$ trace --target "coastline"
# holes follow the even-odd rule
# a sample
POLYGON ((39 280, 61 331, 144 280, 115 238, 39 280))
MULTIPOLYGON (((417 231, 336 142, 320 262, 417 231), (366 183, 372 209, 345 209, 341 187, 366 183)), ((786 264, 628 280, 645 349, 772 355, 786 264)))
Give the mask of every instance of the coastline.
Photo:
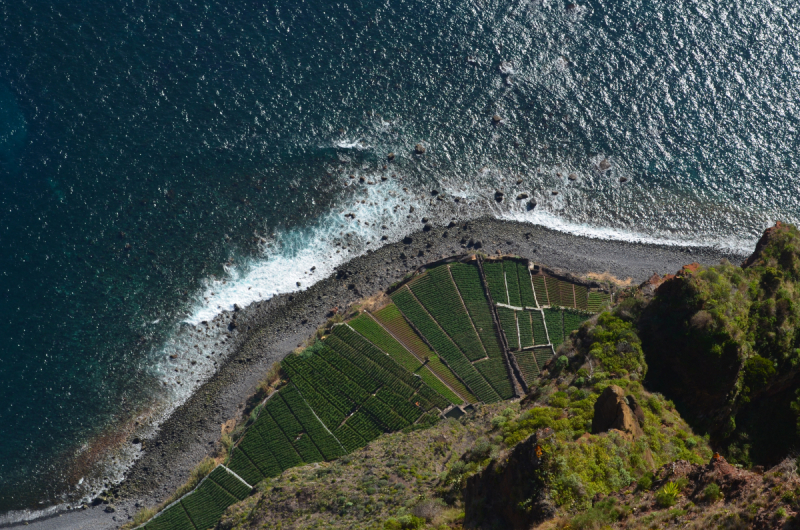
POLYGON ((371 251, 340 266, 335 274, 318 282, 305 290, 254 303, 238 311, 223 313, 210 323, 228 325, 235 316, 237 325, 228 342, 229 354, 219 370, 164 422, 155 436, 146 442, 146 450, 128 472, 125 481, 113 490, 118 490, 115 513, 105 513, 103 505, 54 515, 27 523, 28 527, 46 529, 89 528, 115 528, 126 522, 142 506, 152 506, 167 497, 188 478, 189 472, 207 454, 213 453, 220 436, 220 425, 230 419, 239 417, 245 401, 272 364, 292 351, 326 321, 328 312, 335 306, 342 308, 360 299, 384 290, 412 270, 443 257, 478 250, 466 244, 481 241, 480 251, 486 254, 517 254, 555 270, 579 275, 609 273, 621 279, 631 278, 634 284, 639 284, 654 273, 674 273, 683 265, 694 261, 711 265, 726 257, 737 264, 745 256, 711 248, 682 247, 595 239, 563 233, 525 223, 483 218, 448 228, 440 227, 416 231, 410 235, 411 243, 398 242, 371 251))

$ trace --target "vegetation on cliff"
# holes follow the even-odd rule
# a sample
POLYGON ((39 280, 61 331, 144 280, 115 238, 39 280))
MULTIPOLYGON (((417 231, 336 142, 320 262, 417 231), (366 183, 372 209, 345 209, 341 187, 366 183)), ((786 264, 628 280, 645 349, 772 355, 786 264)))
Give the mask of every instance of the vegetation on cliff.
MULTIPOLYGON (((424 366, 454 399, 485 396, 485 403, 467 407, 465 416, 408 425, 400 432, 378 436, 341 458, 292 468, 260 481, 254 495, 229 508, 220 526, 227 529, 274 528, 519 528, 692 527, 757 528, 789 527, 800 508, 800 480, 790 450, 800 442, 800 284, 800 233, 792 226, 778 225, 765 233, 755 252, 741 267, 725 262, 712 266, 688 265, 679 272, 618 293, 616 306, 580 324, 567 322, 568 311, 527 305, 556 300, 577 312, 591 301, 591 294, 531 276, 530 289, 521 282, 525 269, 513 261, 488 263, 484 291, 478 283, 465 287, 481 270, 462 263, 396 289, 391 295, 398 309, 391 314, 363 315, 353 329, 385 351, 399 365, 416 374, 424 366), (521 398, 502 402, 516 376, 531 391, 521 398), (540 358, 538 337, 543 337, 552 353, 540 358), (430 358, 453 370, 448 377, 430 358), (432 279, 453 281, 442 290, 432 279), (493 361, 516 370, 491 369, 493 361), (778 465, 767 472, 759 464, 778 465)), ((286 366, 313 358, 319 343, 286 366)))
POLYGON ((700 429, 709 432, 715 445, 731 460, 745 465, 777 463, 800 439, 797 434, 800 405, 796 393, 800 386, 800 252, 800 233, 791 225, 779 224, 765 232, 754 254, 741 267, 725 262, 712 267, 686 266, 677 276, 667 279, 658 287, 652 300, 633 299, 627 304, 631 318, 639 330, 650 371, 647 383, 673 397, 690 420, 700 429))

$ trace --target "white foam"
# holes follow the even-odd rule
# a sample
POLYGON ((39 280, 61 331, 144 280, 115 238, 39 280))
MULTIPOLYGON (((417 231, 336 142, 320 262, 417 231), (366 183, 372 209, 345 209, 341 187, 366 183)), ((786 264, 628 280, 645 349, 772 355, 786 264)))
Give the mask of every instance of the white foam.
MULTIPOLYGON (((381 182, 381 175, 362 175, 374 185, 354 185, 346 178, 342 183, 352 186, 341 202, 309 227, 278 231, 264 242, 261 256, 244 263, 226 265, 224 277, 207 279, 184 320, 176 325, 170 339, 153 350, 150 363, 143 362, 142 370, 151 372, 163 386, 166 398, 157 403, 136 434, 144 439, 154 436, 165 419, 215 373, 229 351, 226 325, 220 317, 224 312, 278 295, 303 290, 334 273, 336 267, 373 249, 398 241, 413 230, 407 219, 410 206, 414 207, 414 221, 426 215, 435 224, 444 224, 453 214, 463 221, 489 214, 497 218, 527 223, 575 235, 600 239, 692 247, 709 246, 744 254, 754 246, 754 240, 730 238, 724 240, 699 237, 683 240, 657 234, 645 234, 630 230, 603 227, 566 220, 547 208, 556 209, 557 201, 550 205, 544 204, 528 212, 523 202, 508 200, 498 204, 494 199, 494 188, 485 183, 493 178, 493 170, 481 168, 473 180, 444 179, 436 186, 448 196, 464 198, 454 210, 432 208, 430 197, 422 190, 403 191, 403 182, 393 179, 381 182)), ((141 452, 135 447, 127 444, 104 460, 105 475, 88 479, 79 485, 83 503, 100 493, 105 482, 118 483, 141 452)), ((22 521, 64 509, 66 505, 62 504, 42 512, 18 512, 6 515, 0 522, 22 521)), ((335 147, 356 149, 369 148, 365 141, 359 140, 337 142, 335 147)), ((381 146, 388 151, 392 146, 381 146)))
MULTIPOLYGON (((305 289, 333 273, 336 267, 368 251, 398 240, 408 232, 405 217, 409 210, 410 195, 402 190, 394 179, 382 182, 376 177, 374 186, 365 186, 366 195, 359 194, 346 205, 341 205, 323 216, 312 227, 278 232, 265 247, 262 257, 240 266, 231 265, 226 267, 226 277, 208 280, 192 311, 184 322, 193 325, 210 320, 223 311, 233 310, 235 303, 243 307, 255 301, 266 300, 276 295, 305 289), (382 241, 383 234, 389 239, 382 241)), ((425 210, 425 204, 415 204, 417 215, 425 210)))

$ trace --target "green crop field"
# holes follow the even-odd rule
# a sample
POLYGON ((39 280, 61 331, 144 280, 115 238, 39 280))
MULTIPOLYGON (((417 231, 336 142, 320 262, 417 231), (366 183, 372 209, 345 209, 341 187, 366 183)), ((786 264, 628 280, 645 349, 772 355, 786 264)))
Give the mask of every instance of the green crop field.
POLYGON ((553 353, 550 347, 549 346, 545 347, 537 347, 533 349, 535 359, 540 370, 542 370, 547 362, 553 357, 553 353))
POLYGON ((550 344, 546 334, 545 326, 543 316, 541 311, 528 311, 532 323, 532 327, 534 338, 534 344, 539 345, 550 344))
POLYGON ((481 361, 476 362, 474 366, 484 377, 491 385, 498 394, 504 399, 509 399, 514 396, 514 389, 508 377, 508 371, 502 359, 486 359, 481 361))
POLYGON ((464 356, 463 354, 431 318, 407 289, 403 288, 392 294, 392 299, 397 306, 404 314, 425 337, 447 364, 480 400, 486 402, 495 402, 500 400, 499 396, 464 356))
POLYGON ((239 500, 245 499, 252 492, 252 485, 245 484, 240 478, 236 477, 233 473, 223 466, 218 466, 209 474, 208 479, 212 480, 234 497, 239 500))
POLYGON ((530 311, 525 310, 516 312, 517 321, 519 327, 521 348, 532 347, 534 344, 534 338, 530 311))
MULTIPOLYGON (((434 374, 459 396, 461 400, 472 403, 478 400, 455 375, 450 369, 441 362, 437 354, 433 352, 413 330, 395 305, 391 304, 376 312, 374 316, 388 330, 410 351, 419 359, 424 362, 427 369, 434 374)), ((461 404, 456 401, 452 401, 456 404, 461 404)))
POLYGON ((562 306, 566 307, 575 308, 575 298, 573 290, 573 285, 569 283, 565 282, 559 280, 559 287, 560 289, 562 306))
POLYGON ((486 280, 493 302, 498 303, 509 304, 509 300, 506 288, 504 277, 503 265, 501 261, 487 261, 483 263, 483 268, 486 280))
POLYGON ((512 260, 503 260, 503 270, 505 274, 505 279, 507 287, 508 293, 509 304, 515 307, 520 307, 522 306, 516 262, 512 260))
POLYGON ((560 283, 557 279, 550 277, 546 277, 545 280, 548 296, 551 306, 556 307, 563 306, 564 304, 561 298, 561 292, 560 283))
POLYGON ((181 502, 177 502, 169 508, 161 512, 159 516, 148 522, 145 528, 148 530, 197 530, 189 518, 181 502))
POLYGON ((564 339, 563 332, 562 311, 557 308, 551 308, 549 309, 544 309, 544 318, 547 329, 553 348, 557 348, 563 343, 564 339))
POLYGON ((470 361, 474 361, 486 357, 487 355, 478 337, 455 286, 451 280, 449 272, 446 266, 441 266, 431 270, 414 284, 411 289, 416 297, 425 307, 431 315, 435 315, 436 321, 470 361))
POLYGON ((540 275, 532 276, 534 290, 540 307, 543 306, 547 306, 551 305, 548 297, 545 282, 545 278, 540 275))
POLYGON ((535 359, 533 350, 524 350, 526 351, 515 352, 514 355, 526 385, 530 386, 537 376, 539 375, 540 371, 535 359))
POLYGON ((239 501, 232 496, 214 482, 214 481, 206 479, 190 494, 184 497, 181 501, 189 517, 197 530, 206 530, 215 526, 225 510, 231 505, 239 501))
POLYGON ((150 530, 204 530, 215 527, 227 507, 247 497, 257 483, 299 465, 333 460, 358 449, 386 432, 432 424, 450 405, 481 401, 490 403, 514 397, 515 391, 501 337, 505 336, 526 387, 530 386, 558 347, 572 331, 579 328, 589 315, 610 305, 610 295, 541 275, 532 276, 525 263, 518 259, 484 261, 482 273, 478 261, 441 265, 417 276, 390 295, 393 302, 373 314, 363 313, 344 323, 333 325, 330 333, 300 353, 287 356, 281 363, 285 381, 267 400, 255 408, 243 434, 239 436, 225 464, 217 467, 193 490, 141 527, 150 530), (544 310, 513 310, 506 307, 493 306, 492 302, 522 307, 553 306, 544 310))
POLYGON ((517 261, 516 265, 522 306, 527 307, 538 307, 535 299, 532 285, 530 272, 527 266, 517 261))
POLYGON ((588 296, 587 287, 579 285, 574 285, 575 293, 576 308, 581 310, 588 311, 588 296))
POLYGON ((489 357, 495 359, 502 359, 502 348, 496 332, 491 312, 491 306, 485 292, 481 281, 480 272, 476 265, 470 264, 455 263, 450 265, 451 273, 476 329, 489 357))
POLYGON ((504 307, 497 307, 497 313, 504 333, 510 349, 515 350, 520 348, 515 314, 514 310, 504 307))
POLYGON ((610 302, 610 297, 607 293, 597 292, 589 292, 588 295, 588 303, 587 301, 588 310, 592 312, 599 312, 606 308, 610 302))
POLYGON ((563 313, 564 336, 567 337, 575 330, 579 329, 583 322, 587 319, 588 315, 585 313, 578 311, 569 309, 565 309, 563 313))

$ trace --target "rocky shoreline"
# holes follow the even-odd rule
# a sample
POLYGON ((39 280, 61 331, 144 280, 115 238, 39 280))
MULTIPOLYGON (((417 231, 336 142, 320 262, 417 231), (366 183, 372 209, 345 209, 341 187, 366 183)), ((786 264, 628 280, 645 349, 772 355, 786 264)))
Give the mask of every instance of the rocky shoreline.
POLYGON ((124 482, 115 489, 115 511, 109 513, 103 505, 62 513, 26 524, 37 529, 87 529, 116 528, 128 521, 143 506, 152 506, 162 501, 186 481, 192 468, 204 457, 215 452, 223 422, 240 416, 246 401, 272 364, 294 350, 325 322, 332 307, 344 308, 356 301, 384 290, 416 268, 450 255, 478 251, 491 255, 501 254, 520 255, 555 270, 578 275, 610 273, 618 278, 640 283, 655 273, 673 273, 686 263, 714 264, 725 258, 737 264, 745 256, 709 248, 692 248, 601 240, 575 236, 528 224, 485 218, 447 227, 423 226, 402 241, 371 251, 339 267, 335 274, 302 291, 251 304, 246 308, 220 315, 217 319, 230 329, 229 354, 221 368, 163 423, 157 435, 146 443, 144 455, 130 469, 124 482))

